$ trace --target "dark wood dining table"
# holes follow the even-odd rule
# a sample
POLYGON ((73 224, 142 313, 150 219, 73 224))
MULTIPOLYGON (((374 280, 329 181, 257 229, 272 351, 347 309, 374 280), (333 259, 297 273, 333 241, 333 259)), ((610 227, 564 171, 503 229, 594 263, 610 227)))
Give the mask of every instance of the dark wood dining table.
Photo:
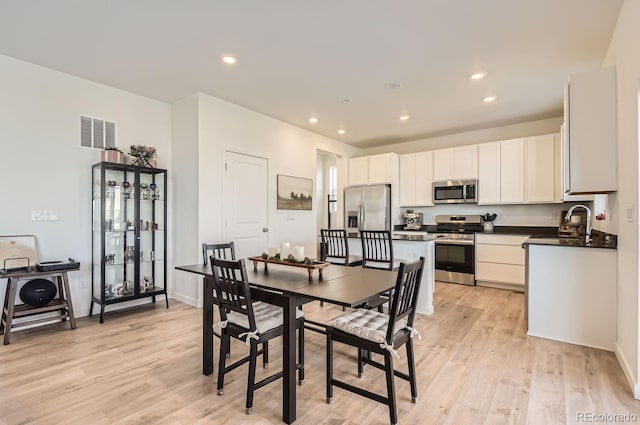
MULTIPOLYGON (((395 286, 396 273, 391 271, 332 265, 324 269, 322 279, 317 275, 309 276, 306 270, 284 266, 271 266, 267 270, 259 267, 257 271, 247 265, 248 279, 252 288, 253 300, 266 302, 283 307, 284 319, 283 344, 283 422, 290 424, 296 420, 296 311, 297 307, 314 300, 350 307, 354 307, 363 304, 367 299, 389 290, 395 286)), ((214 292, 215 285, 210 265, 194 264, 193 265, 177 266, 177 270, 203 275, 204 289, 202 351, 203 374, 210 375, 214 370, 214 336, 213 332, 214 292)))

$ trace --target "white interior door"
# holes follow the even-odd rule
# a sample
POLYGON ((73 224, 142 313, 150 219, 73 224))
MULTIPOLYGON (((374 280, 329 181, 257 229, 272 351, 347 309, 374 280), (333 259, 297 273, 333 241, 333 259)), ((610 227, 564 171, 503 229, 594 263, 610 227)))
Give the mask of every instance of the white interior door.
POLYGON ((229 151, 225 151, 225 168, 223 176, 223 235, 225 240, 233 241, 235 245, 236 257, 241 258, 258 255, 268 250, 268 163, 267 159, 229 151))

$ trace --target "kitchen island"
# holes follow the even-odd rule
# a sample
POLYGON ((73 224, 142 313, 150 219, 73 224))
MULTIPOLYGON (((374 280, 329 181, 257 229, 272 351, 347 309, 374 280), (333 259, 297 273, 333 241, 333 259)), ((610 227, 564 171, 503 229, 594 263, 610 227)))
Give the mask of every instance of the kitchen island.
POLYGON ((528 335, 613 351, 616 337, 616 303, 617 253, 614 243, 603 239, 602 243, 594 238, 594 243, 587 244, 583 239, 539 238, 530 238, 523 244, 526 249, 526 269, 525 306, 528 323, 528 335))
MULTIPOLYGON (((430 315, 434 313, 433 299, 433 295, 435 288, 435 242, 436 237, 432 235, 427 235, 424 240, 409 240, 393 239, 393 250, 394 258, 399 260, 413 261, 425 256, 425 264, 416 311, 421 314, 430 315)), ((348 237, 349 253, 352 255, 362 255, 362 247, 360 238, 348 237)))

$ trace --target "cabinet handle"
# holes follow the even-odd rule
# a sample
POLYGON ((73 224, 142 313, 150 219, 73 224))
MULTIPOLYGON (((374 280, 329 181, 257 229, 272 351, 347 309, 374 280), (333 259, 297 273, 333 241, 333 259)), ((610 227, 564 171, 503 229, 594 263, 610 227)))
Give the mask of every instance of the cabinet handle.
POLYGON ((266 227, 265 226, 262 230, 262 232, 268 232, 268 228, 266 227))

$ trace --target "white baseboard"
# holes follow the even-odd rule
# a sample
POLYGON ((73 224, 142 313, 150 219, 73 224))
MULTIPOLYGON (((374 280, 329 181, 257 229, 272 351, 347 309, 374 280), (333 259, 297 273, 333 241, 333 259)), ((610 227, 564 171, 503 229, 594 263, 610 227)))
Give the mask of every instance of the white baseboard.
POLYGON ((434 306, 432 305, 423 310, 422 309, 418 310, 417 308, 416 313, 426 315, 432 315, 434 312, 434 306))
POLYGON ((626 358, 622 352, 618 344, 616 343, 614 348, 614 352, 619 363, 623 371, 631 390, 632 390, 634 398, 640 400, 640 385, 637 383, 632 371, 626 358))
POLYGON ((190 305, 194 307, 198 307, 198 302, 197 298, 186 296, 185 295, 174 292, 175 293, 172 293, 170 298, 174 299, 180 302, 190 305))

